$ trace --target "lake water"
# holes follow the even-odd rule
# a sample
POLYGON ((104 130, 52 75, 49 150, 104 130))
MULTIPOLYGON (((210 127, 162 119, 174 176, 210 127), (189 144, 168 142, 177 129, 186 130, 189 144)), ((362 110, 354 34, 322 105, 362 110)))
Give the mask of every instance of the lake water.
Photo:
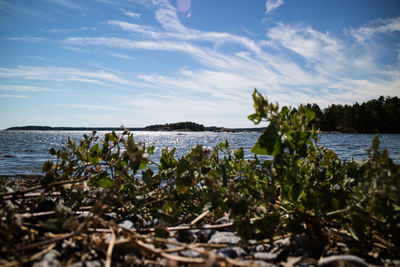
MULTIPOLYGON (((89 134, 91 132, 73 131, 0 131, 0 175, 35 174, 40 174, 41 167, 44 162, 52 158, 48 150, 53 147, 57 149, 61 147, 62 143, 66 143, 68 136, 77 143, 84 133, 89 134)), ((163 147, 176 147, 176 157, 184 156, 192 147, 199 144, 205 147, 211 148, 226 140, 235 148, 243 146, 246 158, 252 158, 253 156, 250 150, 257 140, 260 133, 249 132, 231 133, 203 132, 133 132, 136 141, 156 145, 155 154, 151 157, 154 161, 158 160, 163 147)), ((367 158, 367 149, 371 144, 374 134, 322 134, 320 143, 333 150, 338 154, 341 159, 353 159, 363 160, 367 158)), ((400 134, 380 134, 381 147, 387 147, 391 158, 396 162, 400 162, 400 134)), ((106 132, 97 133, 102 137, 106 132)))

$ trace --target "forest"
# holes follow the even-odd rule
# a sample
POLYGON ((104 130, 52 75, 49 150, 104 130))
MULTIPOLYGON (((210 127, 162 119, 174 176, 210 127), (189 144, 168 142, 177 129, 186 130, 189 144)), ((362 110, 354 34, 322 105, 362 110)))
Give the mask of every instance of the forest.
POLYGON ((319 129, 324 132, 338 132, 361 133, 400 133, 400 99, 397 97, 385 97, 381 96, 377 99, 370 100, 361 104, 357 103, 350 105, 333 104, 322 110, 320 108, 317 104, 307 104, 307 107, 314 111, 316 116, 314 121, 312 122, 318 130, 319 129))
POLYGON ((193 122, 179 122, 175 123, 169 123, 162 125, 151 125, 144 128, 144 130, 153 131, 172 131, 176 130, 189 131, 204 131, 205 129, 204 125, 193 122))

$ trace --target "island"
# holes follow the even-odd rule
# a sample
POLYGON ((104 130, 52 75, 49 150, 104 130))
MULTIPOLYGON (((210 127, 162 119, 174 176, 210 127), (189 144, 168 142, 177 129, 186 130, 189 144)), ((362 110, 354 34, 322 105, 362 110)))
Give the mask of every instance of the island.
POLYGON ((262 132, 266 127, 242 128, 229 128, 213 126, 206 127, 204 125, 193 122, 188 121, 186 122, 181 122, 161 124, 150 125, 145 127, 61 127, 41 126, 23 126, 11 127, 4 130, 13 131, 95 131, 119 131, 123 128, 125 128, 131 131, 171 131, 200 132, 204 131, 219 132, 262 132))

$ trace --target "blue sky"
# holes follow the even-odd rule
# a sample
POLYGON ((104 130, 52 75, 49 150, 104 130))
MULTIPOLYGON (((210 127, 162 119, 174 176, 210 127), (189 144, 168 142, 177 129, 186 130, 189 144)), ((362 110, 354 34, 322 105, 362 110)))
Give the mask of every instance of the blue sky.
POLYGON ((293 106, 303 103, 316 103, 323 107, 333 104, 352 104, 381 96, 400 96, 400 0, 338 0, 332 1, 310 0, 86 0, 0 0, 0 130, 11 126, 34 125, 65 126, 125 126, 138 127, 152 124, 182 121, 194 121, 208 126, 251 127, 252 123, 246 118, 252 111, 251 93, 255 87, 268 97, 270 101, 293 106))

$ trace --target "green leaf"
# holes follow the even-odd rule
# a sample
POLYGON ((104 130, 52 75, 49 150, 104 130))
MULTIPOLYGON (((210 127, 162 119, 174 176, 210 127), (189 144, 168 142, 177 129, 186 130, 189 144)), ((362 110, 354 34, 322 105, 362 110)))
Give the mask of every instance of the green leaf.
POLYGON ((168 215, 173 213, 174 212, 176 208, 174 204, 172 202, 168 202, 168 200, 162 207, 162 211, 166 214, 168 215))
POLYGON ((149 146, 148 145, 147 152, 150 156, 151 155, 154 153, 155 147, 153 144, 149 146))
POLYGON ((314 111, 313 111, 310 109, 305 107, 304 109, 305 113, 306 116, 308 121, 312 121, 315 117, 315 115, 314 111))
POLYGON ((154 172, 152 170, 148 168, 148 169, 145 170, 147 171, 142 171, 142 176, 143 180, 146 184, 147 186, 151 188, 154 182, 153 180, 153 176, 154 172))
POLYGON ((98 143, 97 143, 90 148, 89 157, 89 161, 91 164, 96 165, 100 162, 101 158, 101 155, 102 151, 98 143))
POLYGON ((42 166, 42 170, 43 172, 47 172, 51 170, 54 165, 53 162, 49 161, 45 162, 42 166))
POLYGON ((90 180, 88 184, 91 186, 94 186, 103 188, 107 188, 112 186, 113 185, 113 181, 107 173, 106 172, 102 174, 102 175, 95 177, 90 180))
POLYGON ((378 152, 380 144, 379 135, 377 135, 373 138, 372 145, 372 149, 375 151, 373 152, 378 152))
POLYGON ((53 148, 52 147, 49 151, 51 155, 55 156, 57 153, 55 149, 53 148))
POLYGON ((100 179, 97 184, 98 184, 99 187, 103 188, 107 188, 112 186, 113 182, 111 178, 109 177, 104 177, 100 179))
POLYGON ((271 237, 273 236, 278 225, 280 221, 280 217, 279 213, 273 213, 271 214, 266 214, 259 220, 255 221, 255 228, 261 232, 265 237, 271 237))
POLYGON ((162 238, 166 239, 167 238, 171 235, 170 234, 168 230, 166 228, 162 227, 156 227, 154 230, 155 237, 162 238))
POLYGON ((255 113, 248 116, 249 121, 250 120, 255 124, 259 124, 261 121, 261 116, 259 114, 255 113))
POLYGON ((190 169, 190 165, 189 161, 183 158, 178 162, 177 169, 177 176, 179 177, 186 171, 190 169))
POLYGON ((109 151, 109 142, 107 141, 105 141, 103 142, 102 155, 106 155, 109 151))
POLYGON ((234 152, 235 159, 240 160, 240 159, 244 159, 244 151, 242 147, 241 147, 236 150, 234 152))
POLYGON ((281 111, 280 113, 283 115, 285 115, 289 114, 290 110, 287 106, 284 106, 281 111))
POLYGON ((298 201, 301 196, 303 192, 303 185, 299 183, 294 183, 291 189, 291 200, 294 201, 298 201))
POLYGON ((275 124, 271 123, 260 137, 257 142, 250 151, 254 153, 261 155, 266 155, 275 156, 279 154, 280 152, 280 137, 278 133, 278 130, 275 124))

